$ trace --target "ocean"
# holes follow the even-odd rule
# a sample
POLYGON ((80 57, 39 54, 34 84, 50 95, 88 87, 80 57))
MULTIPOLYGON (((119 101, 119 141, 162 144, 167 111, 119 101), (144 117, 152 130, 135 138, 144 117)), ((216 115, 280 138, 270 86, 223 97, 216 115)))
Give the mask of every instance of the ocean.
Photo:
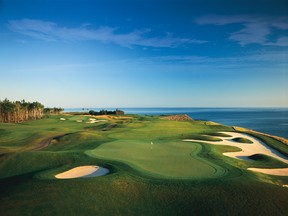
MULTIPOLYGON (((248 128, 257 131, 286 138, 288 140, 288 108, 119 108, 127 114, 155 115, 183 114, 186 114, 193 119, 198 120, 208 120, 220 123, 221 124, 229 126, 238 126, 248 128)), ((67 108, 64 112, 81 112, 91 110, 99 111, 101 109, 97 108, 85 109, 86 110, 81 109, 67 108)), ((103 108, 109 110, 115 110, 115 108, 103 108)))

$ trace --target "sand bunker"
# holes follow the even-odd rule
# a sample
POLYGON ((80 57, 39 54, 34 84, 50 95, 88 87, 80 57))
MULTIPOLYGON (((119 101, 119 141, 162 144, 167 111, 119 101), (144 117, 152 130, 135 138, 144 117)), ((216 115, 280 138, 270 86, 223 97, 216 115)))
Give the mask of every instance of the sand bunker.
POLYGON ((96 120, 98 119, 91 118, 88 120, 90 121, 85 123, 91 123, 92 124, 100 121, 96 120))
POLYGON ((91 177, 102 176, 107 174, 108 172, 109 174, 109 170, 105 168, 97 166, 93 166, 89 165, 90 166, 82 166, 76 167, 65 172, 60 173, 54 176, 58 179, 69 179, 76 178, 91 177))
POLYGON ((249 168, 247 169, 255 172, 259 172, 265 174, 271 175, 284 176, 288 176, 288 168, 281 168, 273 169, 257 168, 249 168))
POLYGON ((108 121, 106 120, 99 120, 92 118, 91 118, 88 120, 90 121, 85 123, 93 124, 94 123, 108 121))
MULTIPOLYGON (((288 164, 288 158, 274 149, 270 147, 263 142, 252 136, 245 134, 233 132, 221 132, 223 133, 232 136, 230 137, 225 137, 215 136, 218 138, 222 139, 222 141, 205 141, 201 140, 189 139, 183 140, 185 141, 198 142, 211 144, 216 145, 224 145, 237 147, 241 149, 241 151, 233 152, 229 152, 223 153, 223 155, 238 159, 250 161, 254 161, 247 157, 254 155, 255 154, 261 154, 269 156, 288 164), (244 138, 249 140, 253 142, 251 144, 235 142, 233 139, 235 138, 244 138)), ((264 169, 252 168, 248 168, 249 170, 274 175, 288 176, 288 168, 282 169, 264 169)))
POLYGON ((61 121, 65 121, 67 119, 63 118, 60 118, 61 121))

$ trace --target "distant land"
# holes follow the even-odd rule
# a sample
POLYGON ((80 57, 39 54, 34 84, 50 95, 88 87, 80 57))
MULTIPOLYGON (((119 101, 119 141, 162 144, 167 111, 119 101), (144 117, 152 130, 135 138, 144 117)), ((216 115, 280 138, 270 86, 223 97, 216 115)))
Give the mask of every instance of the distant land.
MULTIPOLYGON (((226 108, 212 108, 208 107, 198 108, 177 108, 170 107, 150 108, 144 107, 146 108, 120 108, 128 114, 153 115, 160 115, 181 114, 185 114, 189 115, 193 119, 205 120, 209 120, 220 123, 224 125, 228 125, 232 126, 235 125, 274 135, 282 137, 288 139, 288 108, 226 108)), ((65 108, 64 112, 83 112, 82 108, 65 108)), ((85 111, 90 110, 98 110, 103 109, 114 110, 117 108, 85 108, 85 111)))

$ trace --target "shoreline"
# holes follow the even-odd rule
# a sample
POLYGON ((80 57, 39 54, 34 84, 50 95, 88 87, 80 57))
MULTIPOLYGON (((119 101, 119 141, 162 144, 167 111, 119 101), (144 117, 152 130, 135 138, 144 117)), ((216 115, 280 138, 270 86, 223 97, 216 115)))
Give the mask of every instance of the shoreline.
MULTIPOLYGON (((236 107, 211 107, 166 107, 145 107, 127 108, 123 107, 125 108, 120 108, 127 114, 152 115, 169 115, 186 114, 193 119, 197 120, 210 121, 216 122, 223 125, 230 126, 236 125, 240 127, 247 128, 252 130, 257 131, 274 136, 282 137, 288 140, 288 107, 282 107, 278 108, 272 107, 246 107, 242 108, 236 107), (265 121, 266 118, 269 123, 265 121)), ((66 110, 83 112, 82 109, 74 108, 66 108, 66 110)), ((97 107, 92 109, 98 109, 97 107)))

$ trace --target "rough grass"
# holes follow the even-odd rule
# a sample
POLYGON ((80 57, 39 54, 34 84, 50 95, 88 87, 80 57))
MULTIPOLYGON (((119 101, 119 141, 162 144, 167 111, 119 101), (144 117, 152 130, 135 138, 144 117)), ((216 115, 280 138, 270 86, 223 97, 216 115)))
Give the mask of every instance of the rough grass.
POLYGON ((1 171, 0 175, 0 179, 9 177, 14 176, 21 175, 33 172, 40 171, 47 169, 51 169, 60 166, 73 163, 74 161, 73 156, 63 153, 44 152, 38 151, 40 152, 27 152, 17 153, 5 155, 1 157, 0 169, 1 171))
POLYGON ((255 154, 248 157, 248 158, 253 160, 255 162, 251 162, 251 166, 253 163, 253 167, 264 168, 287 168, 288 166, 288 165, 272 157, 267 156, 262 154, 255 154))

